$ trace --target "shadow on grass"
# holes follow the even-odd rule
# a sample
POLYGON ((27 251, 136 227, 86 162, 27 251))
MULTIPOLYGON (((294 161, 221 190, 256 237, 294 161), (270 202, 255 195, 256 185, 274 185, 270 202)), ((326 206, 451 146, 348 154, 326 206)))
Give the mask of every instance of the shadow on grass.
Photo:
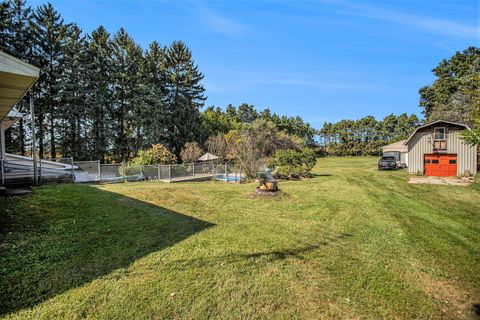
POLYGON ((14 198, 6 200, 0 207, 0 219, 4 224, 0 233, 0 315, 31 307, 54 296, 108 274, 116 269, 127 267, 136 260, 149 254, 169 247, 213 225, 209 223, 170 210, 117 194, 103 191, 88 186, 72 185, 39 188, 34 196, 22 199, 14 198))
POLYGON ((312 178, 321 177, 329 177, 334 175, 327 173, 322 173, 318 174, 315 173, 311 174, 312 178))
POLYGON ((344 241, 353 236, 351 233, 340 233, 332 237, 327 237, 324 241, 314 244, 298 247, 286 249, 248 253, 233 253, 206 258, 182 259, 171 261, 170 263, 182 268, 190 268, 229 264, 234 264, 239 262, 252 261, 250 262, 270 263, 281 260, 292 259, 302 260, 309 259, 304 256, 312 252, 320 249, 326 246, 335 244, 339 242, 344 241))

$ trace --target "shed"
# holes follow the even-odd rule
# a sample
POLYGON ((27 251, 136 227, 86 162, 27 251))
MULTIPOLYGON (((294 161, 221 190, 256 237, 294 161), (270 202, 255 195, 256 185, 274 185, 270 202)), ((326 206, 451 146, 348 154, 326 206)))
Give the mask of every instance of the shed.
POLYGON ((428 176, 452 176, 477 175, 477 146, 469 146, 461 139, 461 132, 470 129, 467 125, 443 120, 438 120, 418 127, 404 143, 408 150, 408 157, 409 161, 408 170, 410 174, 424 174, 428 176))
POLYGON ((401 166, 408 167, 408 148, 405 144, 406 140, 402 140, 391 144, 386 145, 382 147, 383 154, 384 156, 389 155, 394 155, 397 159, 401 166))

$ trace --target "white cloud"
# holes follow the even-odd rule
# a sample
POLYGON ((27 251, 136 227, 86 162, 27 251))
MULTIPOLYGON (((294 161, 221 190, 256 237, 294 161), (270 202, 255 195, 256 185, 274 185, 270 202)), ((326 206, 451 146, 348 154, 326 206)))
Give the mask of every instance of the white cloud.
POLYGON ((247 30, 246 26, 232 19, 216 10, 205 2, 203 1, 190 2, 193 7, 192 10, 196 15, 202 24, 214 32, 228 35, 233 36, 243 36, 247 30))
POLYGON ((285 75, 265 76, 260 76, 228 82, 223 82, 220 84, 215 82, 205 81, 205 86, 209 92, 228 94, 238 93, 253 88, 251 87, 268 86, 274 86, 283 87, 287 86, 294 87, 307 87, 315 90, 342 91, 346 90, 355 91, 368 91, 375 92, 384 84, 374 83, 369 83, 352 80, 354 79, 347 80, 340 78, 328 76, 304 75, 285 75))
POLYGON ((435 18, 394 11, 363 4, 344 1, 338 1, 336 3, 345 7, 347 9, 342 13, 358 16, 362 16, 397 24, 408 26, 442 35, 462 38, 475 39, 480 40, 480 25, 471 25, 444 19, 435 18))

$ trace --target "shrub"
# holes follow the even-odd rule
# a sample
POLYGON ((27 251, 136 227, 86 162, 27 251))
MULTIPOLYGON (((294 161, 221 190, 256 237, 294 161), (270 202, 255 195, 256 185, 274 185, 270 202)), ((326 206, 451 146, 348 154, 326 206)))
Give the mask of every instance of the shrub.
POLYGON ((314 151, 308 148, 304 148, 300 151, 291 149, 285 150, 278 150, 275 154, 272 163, 276 170, 275 174, 280 178, 301 177, 299 176, 305 177, 310 176, 311 171, 316 163, 316 156, 314 151))
POLYGON ((196 162, 198 158, 202 156, 202 151, 197 142, 189 142, 187 143, 186 143, 180 154, 182 162, 185 163, 189 163, 196 162))
POLYGON ((160 144, 154 144, 150 149, 144 150, 140 150, 137 156, 132 159, 132 164, 137 165, 143 165, 164 164, 170 164, 175 163, 177 159, 175 155, 168 150, 164 145, 160 144))

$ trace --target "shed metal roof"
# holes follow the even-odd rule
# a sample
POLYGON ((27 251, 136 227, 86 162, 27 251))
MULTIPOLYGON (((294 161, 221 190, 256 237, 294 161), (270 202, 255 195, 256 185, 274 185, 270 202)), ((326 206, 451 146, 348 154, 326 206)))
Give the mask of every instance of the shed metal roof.
POLYGON ((418 131, 419 130, 436 124, 441 123, 445 123, 449 124, 463 127, 466 129, 470 130, 470 127, 464 124, 454 122, 450 121, 442 120, 438 120, 431 122, 417 128, 415 130, 404 143, 404 145, 407 145, 408 143, 418 131))
POLYGON ((383 146, 382 147, 383 151, 395 151, 404 152, 408 152, 408 147, 404 144, 406 140, 402 140, 394 143, 383 146))

